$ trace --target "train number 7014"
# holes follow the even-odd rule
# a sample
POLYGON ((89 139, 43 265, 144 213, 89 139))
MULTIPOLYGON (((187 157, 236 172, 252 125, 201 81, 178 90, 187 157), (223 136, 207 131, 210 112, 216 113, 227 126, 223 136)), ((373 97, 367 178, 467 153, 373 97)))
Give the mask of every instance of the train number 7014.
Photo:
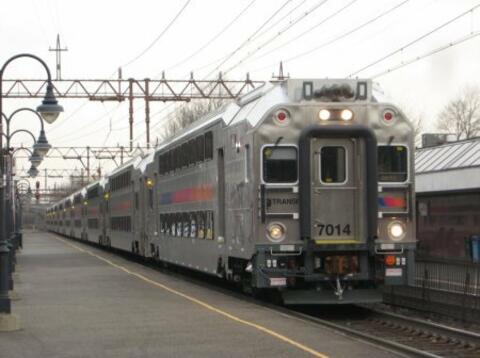
POLYGON ((346 224, 342 227, 343 226, 339 224, 333 225, 335 224, 324 224, 318 223, 320 224, 315 224, 318 229, 318 235, 321 236, 325 235, 328 236, 349 236, 351 235, 351 231, 350 224, 346 224))

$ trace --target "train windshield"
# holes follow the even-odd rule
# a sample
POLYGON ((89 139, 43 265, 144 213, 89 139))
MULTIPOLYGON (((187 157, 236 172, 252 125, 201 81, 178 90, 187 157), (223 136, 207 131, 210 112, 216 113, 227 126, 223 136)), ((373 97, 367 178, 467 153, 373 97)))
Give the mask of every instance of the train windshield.
POLYGON ((297 162, 297 148, 288 146, 269 146, 263 148, 263 180, 268 183, 292 183, 296 182, 298 177, 297 162))
POLYGON ((378 182, 403 182, 407 180, 407 148, 404 146, 378 146, 378 182))

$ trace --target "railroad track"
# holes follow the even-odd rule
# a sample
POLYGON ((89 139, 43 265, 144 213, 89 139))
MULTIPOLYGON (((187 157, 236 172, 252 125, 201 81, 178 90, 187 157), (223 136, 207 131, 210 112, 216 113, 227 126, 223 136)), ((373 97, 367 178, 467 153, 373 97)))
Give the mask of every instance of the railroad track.
MULTIPOLYGON (((297 318, 332 328, 332 329, 371 343, 403 356, 436 358, 441 357, 476 358, 480 357, 480 334, 424 320, 361 306, 342 305, 337 306, 285 307, 270 302, 257 300, 236 290, 230 285, 225 285, 214 278, 209 277, 177 267, 173 269, 164 268, 153 262, 147 262, 129 254, 117 252, 123 258, 140 263, 155 270, 167 273, 179 279, 214 290, 220 293, 229 295, 297 318)), ((96 244, 75 240, 75 241, 108 251, 96 244)))
POLYGON ((432 322, 364 307, 349 307, 343 312, 337 308, 334 312, 324 313, 312 312, 312 308, 305 310, 293 310, 292 315, 327 326, 353 336, 410 356, 421 357, 476 357, 480 357, 480 334, 455 328, 432 322))

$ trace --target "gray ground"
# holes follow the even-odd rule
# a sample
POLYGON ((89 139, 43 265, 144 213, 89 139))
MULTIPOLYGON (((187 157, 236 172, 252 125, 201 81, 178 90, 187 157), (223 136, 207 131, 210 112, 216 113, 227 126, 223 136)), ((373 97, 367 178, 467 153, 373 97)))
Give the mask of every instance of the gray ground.
MULTIPOLYGON (((145 281, 56 239, 54 235, 43 233, 25 233, 24 238, 24 250, 18 256, 19 262, 16 289, 21 299, 13 302, 13 310, 21 317, 23 329, 19 332, 0 333, 0 358, 55 357, 299 357, 310 355, 306 351, 255 328, 231 319, 180 296, 145 281)), ((67 241, 93 252, 150 279, 202 301, 246 321, 260 325, 327 356, 336 357, 390 357, 390 353, 311 323, 287 316, 260 306, 175 278, 79 243, 67 241)))

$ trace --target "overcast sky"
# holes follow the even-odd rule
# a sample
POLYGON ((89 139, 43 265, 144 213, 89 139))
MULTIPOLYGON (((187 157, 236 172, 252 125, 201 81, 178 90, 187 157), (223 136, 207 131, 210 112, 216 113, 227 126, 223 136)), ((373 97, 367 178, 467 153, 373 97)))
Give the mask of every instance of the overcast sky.
MULTIPOLYGON (((480 30, 480 7, 410 46, 404 47, 416 39, 476 6, 480 1, 450 0, 243 0, 137 0, 133 2, 116 0, 0 0, 0 65, 11 56, 21 52, 29 52, 42 57, 55 72, 55 54, 47 49, 54 46, 58 32, 69 52, 62 53, 63 79, 114 78, 118 67, 122 66, 124 78, 158 78, 162 70, 166 70, 167 78, 187 79, 192 71, 199 80, 213 72, 224 71, 229 79, 243 79, 248 71, 252 79, 267 80, 277 71, 279 61, 284 61, 284 69, 293 77, 310 78, 358 76, 375 78, 390 97, 414 116, 424 116, 425 130, 435 130, 434 122, 442 107, 466 85, 477 85, 480 78, 480 35, 389 73, 377 76, 401 64, 458 41, 480 30), (404 49, 359 73, 354 72, 403 47, 404 49), (185 8, 167 31, 166 27, 185 5, 185 8), (217 69, 227 55, 234 54, 217 69)), ((126 104, 89 102, 85 100, 60 100, 66 111, 47 131, 47 136, 54 146, 128 145, 128 108, 126 104)), ((10 66, 4 78, 43 78, 44 71, 32 61, 22 60, 10 66)), ((163 111, 164 103, 152 103, 152 142, 156 137, 172 105, 163 111)), ((140 145, 145 145, 143 102, 136 100, 134 136, 140 145)), ((21 101, 6 99, 3 112, 8 113, 21 106, 35 107, 40 100, 21 101)), ((77 161, 62 162, 47 160, 39 168, 82 167, 77 161)), ((33 119, 27 119, 31 130, 38 128, 33 119)), ((20 142, 29 143, 28 137, 18 137, 20 142)))

